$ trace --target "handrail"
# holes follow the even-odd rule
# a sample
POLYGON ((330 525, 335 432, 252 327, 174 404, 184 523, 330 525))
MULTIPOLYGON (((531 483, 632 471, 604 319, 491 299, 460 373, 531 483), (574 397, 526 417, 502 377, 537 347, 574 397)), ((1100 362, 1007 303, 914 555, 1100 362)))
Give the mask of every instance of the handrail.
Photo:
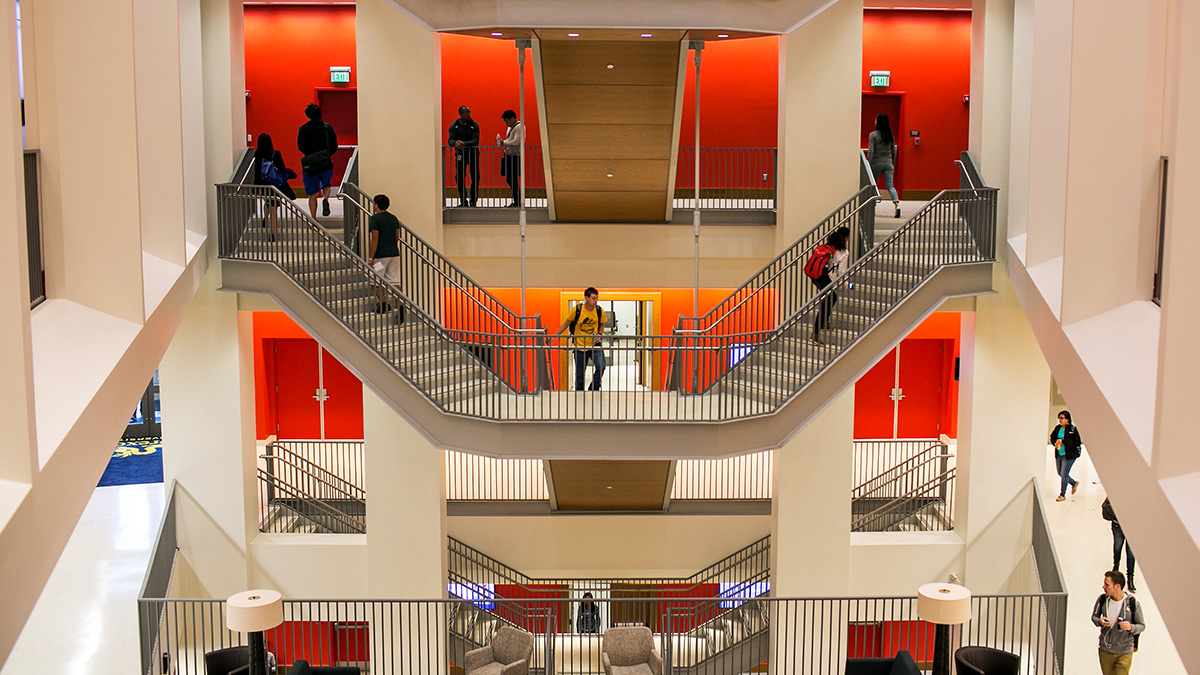
POLYGON ((904 495, 895 498, 885 504, 854 520, 851 525, 851 530, 855 531, 872 522, 878 520, 903 505, 911 502, 935 489, 948 484, 950 480, 954 478, 956 473, 956 468, 951 468, 934 477, 924 484, 910 491, 904 495))
POLYGON ((316 506, 320 510, 325 511, 321 515, 332 519, 359 533, 366 533, 365 528, 353 518, 341 511, 331 506, 324 501, 307 493, 260 467, 258 473, 260 480, 269 481, 273 487, 290 496, 316 506))
POLYGON ((963 176, 970 186, 973 191, 977 189, 964 163, 960 160, 954 160, 954 163, 961 169, 963 176))
MULTIPOLYGON (((290 458, 286 458, 278 455, 259 455, 259 459, 268 459, 283 465, 294 468, 304 476, 312 479, 324 486, 328 488, 333 492, 350 500, 361 502, 365 501, 365 494, 361 497, 354 494, 326 480, 320 476, 309 471, 299 463, 295 462, 290 458)), ((311 463, 301 458, 297 458, 302 462, 311 463)), ((350 485, 350 484, 339 480, 340 482, 350 485)))
MULTIPOLYGON (((951 459, 955 456, 952 454, 942 454, 924 459, 921 464, 905 469, 894 476, 886 480, 871 488, 866 492, 861 494, 852 494, 852 499, 865 499, 870 498, 876 492, 901 480, 910 476, 923 468, 923 465, 938 459, 951 459)), ((903 465, 898 465, 897 469, 903 465)))
MULTIPOLYGON (((676 332, 682 334, 697 334, 706 333, 717 326, 727 317, 756 295, 752 293, 744 298, 736 305, 707 327, 703 329, 686 329, 682 328, 676 329, 676 332)), ((843 224, 869 204, 873 204, 873 202, 868 201, 861 204, 857 207, 849 214, 833 225, 832 229, 836 229, 839 225, 843 224)), ((789 267, 783 267, 762 284, 767 285, 789 270, 789 267)), ((729 295, 730 299, 734 294, 729 295)))
MULTIPOLYGON (((898 470, 908 464, 921 459, 926 454, 939 449, 945 450, 948 446, 943 443, 938 443, 927 448, 915 454, 906 460, 890 467, 852 489, 852 494, 855 494, 888 473, 898 470)), ((952 452, 938 457, 953 457, 952 452)))
MULTIPOLYGON (((286 446, 280 441, 276 440, 267 444, 268 448, 274 450, 281 450, 289 455, 293 458, 313 468, 323 474, 347 486, 352 490, 362 494, 365 500, 365 490, 361 487, 352 482, 333 473, 316 463, 302 456, 297 452, 286 446)), ((278 457, 278 455, 268 454, 259 457, 269 459, 278 457)))

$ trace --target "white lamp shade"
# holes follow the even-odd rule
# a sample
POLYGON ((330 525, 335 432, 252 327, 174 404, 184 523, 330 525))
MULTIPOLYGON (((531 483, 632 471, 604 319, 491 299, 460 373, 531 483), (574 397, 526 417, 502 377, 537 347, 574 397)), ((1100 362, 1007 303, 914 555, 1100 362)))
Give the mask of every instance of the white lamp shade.
POLYGON ((229 597, 226 602, 226 625, 229 630, 242 633, 265 631, 280 625, 283 621, 282 597, 280 593, 274 590, 259 589, 242 592, 229 597))
POLYGON ((955 625, 965 623, 971 619, 971 595, 968 589, 957 584, 932 583, 921 586, 918 590, 917 614, 919 618, 934 624, 945 625, 955 625))

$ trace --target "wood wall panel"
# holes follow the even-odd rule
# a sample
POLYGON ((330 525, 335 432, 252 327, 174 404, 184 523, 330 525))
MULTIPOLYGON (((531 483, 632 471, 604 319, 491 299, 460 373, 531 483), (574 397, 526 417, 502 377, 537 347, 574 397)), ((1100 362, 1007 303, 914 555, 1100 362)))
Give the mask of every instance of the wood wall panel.
POLYGON ((669 159, 672 153, 671 142, 672 127, 668 124, 596 125, 550 124, 548 133, 555 141, 550 147, 551 159, 669 159))
POLYGON ((551 471, 559 510, 662 510, 670 467, 670 461, 551 460, 551 471))
POLYGON ((675 86, 571 85, 555 85, 545 84, 545 88, 547 123, 590 124, 670 124, 673 119, 675 100, 675 86))
POLYGON ((544 84, 619 85, 646 85, 675 86, 679 46, 670 42, 635 44, 624 42, 589 42, 585 43, 547 42, 542 47, 543 80, 544 84))
POLYGON ((555 180, 560 185, 569 185, 571 190, 594 192, 664 191, 666 187, 666 173, 669 168, 669 160, 609 160, 587 159, 563 159, 554 161, 555 180))
POLYGON ((667 195, 663 192, 599 192, 565 191, 561 193, 555 191, 558 202, 558 220, 576 222, 663 222, 667 195))

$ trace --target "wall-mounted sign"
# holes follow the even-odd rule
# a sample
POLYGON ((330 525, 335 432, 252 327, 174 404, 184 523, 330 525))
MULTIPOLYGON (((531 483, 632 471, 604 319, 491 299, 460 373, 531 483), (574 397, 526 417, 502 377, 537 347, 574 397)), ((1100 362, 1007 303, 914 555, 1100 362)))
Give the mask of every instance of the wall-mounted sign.
POLYGON ((330 83, 349 83, 350 79, 351 67, 330 67, 330 83))
POLYGON ((870 79, 870 83, 872 87, 885 87, 890 85, 890 71, 869 71, 870 79))

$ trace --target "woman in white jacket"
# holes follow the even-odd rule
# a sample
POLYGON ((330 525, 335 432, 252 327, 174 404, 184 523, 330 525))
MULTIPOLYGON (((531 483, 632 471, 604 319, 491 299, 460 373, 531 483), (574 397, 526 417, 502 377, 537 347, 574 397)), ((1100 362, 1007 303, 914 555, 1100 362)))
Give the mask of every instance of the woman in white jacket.
MULTIPOLYGON (((834 250, 821 276, 812 280, 819 291, 831 284, 833 280, 845 274, 848 268, 849 256, 847 245, 848 229, 843 227, 829 235, 825 244, 831 246, 834 250)), ((819 344, 823 344, 820 338, 820 330, 829 328, 829 322, 833 307, 838 298, 836 292, 830 291, 826 297, 822 299, 814 325, 812 340, 819 344)))

